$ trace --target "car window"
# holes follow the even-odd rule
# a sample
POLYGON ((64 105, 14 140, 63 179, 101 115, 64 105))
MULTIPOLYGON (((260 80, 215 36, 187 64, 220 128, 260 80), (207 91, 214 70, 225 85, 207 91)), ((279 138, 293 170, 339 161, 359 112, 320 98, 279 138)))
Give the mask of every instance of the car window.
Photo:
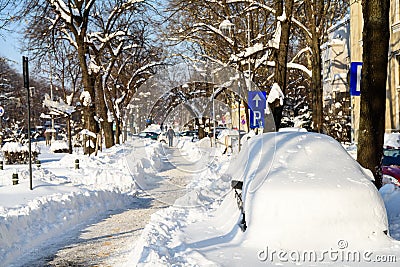
POLYGON ((382 165, 386 166, 393 165, 400 165, 400 149, 384 149, 383 154, 382 165))

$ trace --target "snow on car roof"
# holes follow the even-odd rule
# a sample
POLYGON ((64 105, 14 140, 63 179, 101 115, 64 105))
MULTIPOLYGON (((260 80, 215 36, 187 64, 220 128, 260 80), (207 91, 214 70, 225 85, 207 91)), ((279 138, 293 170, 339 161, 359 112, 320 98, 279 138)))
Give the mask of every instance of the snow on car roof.
POLYGON ((399 148, 400 148, 400 133, 385 133, 384 138, 384 147, 399 148))

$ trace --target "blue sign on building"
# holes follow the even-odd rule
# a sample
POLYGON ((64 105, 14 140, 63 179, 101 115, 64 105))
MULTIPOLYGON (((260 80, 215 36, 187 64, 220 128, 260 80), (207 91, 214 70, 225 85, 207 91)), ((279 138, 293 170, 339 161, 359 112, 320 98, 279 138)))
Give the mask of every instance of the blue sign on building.
POLYGON ((362 66, 362 62, 351 62, 350 69, 350 95, 353 96, 360 96, 361 80, 361 74, 362 66))
POLYGON ((251 91, 249 92, 248 93, 248 102, 250 114, 250 122, 249 124, 251 129, 258 128, 263 128, 265 125, 265 117, 264 117, 266 106, 266 92, 256 91, 251 91))

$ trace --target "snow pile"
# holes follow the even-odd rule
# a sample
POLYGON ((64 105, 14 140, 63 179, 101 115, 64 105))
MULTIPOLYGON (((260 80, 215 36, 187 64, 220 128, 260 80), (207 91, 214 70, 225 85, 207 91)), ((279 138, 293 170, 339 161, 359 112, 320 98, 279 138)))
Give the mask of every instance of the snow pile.
POLYGON ((48 94, 45 94, 45 98, 43 102, 43 105, 47 107, 52 111, 50 112, 55 112, 56 114, 60 113, 62 114, 66 114, 70 115, 75 112, 75 107, 71 106, 68 104, 66 104, 60 97, 59 101, 53 101, 48 94))
POLYGON ((161 130, 160 125, 156 124, 152 124, 150 125, 141 132, 150 132, 161 133, 161 130))
MULTIPOLYGON (((177 265, 181 266, 185 265, 190 266, 206 266, 213 263, 205 258, 200 254, 192 250, 190 257, 181 250, 185 250, 186 246, 182 240, 183 236, 180 230, 193 222, 200 221, 206 217, 208 212, 213 211, 219 206, 225 196, 232 193, 230 186, 230 177, 223 175, 229 167, 230 157, 223 156, 213 148, 209 161, 208 167, 199 173, 192 174, 192 180, 187 186, 187 194, 176 200, 174 206, 164 209, 152 215, 151 221, 144 229, 140 239, 137 244, 130 257, 133 261, 125 263, 128 266, 168 266, 177 265)), ((182 150, 196 153, 201 150, 191 150, 202 143, 185 142, 182 146, 182 150)), ((223 215, 233 216, 228 213, 223 215)), ((225 224, 227 217, 224 217, 225 224)))
MULTIPOLYGON (((24 152, 28 152, 29 150, 28 146, 17 142, 8 142, 4 144, 1 150, 2 152, 17 153, 24 152)), ((38 152, 39 154, 39 150, 37 146, 33 145, 31 146, 32 152, 38 152)))
MULTIPOLYGON (((0 188, 0 260, 4 266, 14 264, 23 265, 21 259, 25 258, 31 260, 38 255, 41 246, 45 247, 55 240, 62 240, 62 236, 67 234, 84 222, 115 209, 123 209, 132 203, 136 194, 136 185, 129 166, 126 161, 126 156, 134 154, 136 156, 134 164, 138 167, 138 162, 152 154, 144 154, 140 155, 130 147, 118 146, 99 152, 98 157, 83 155, 66 155, 59 161, 48 162, 42 163, 42 167, 33 166, 33 191, 29 190, 29 174, 25 167, 20 169, 8 168, 1 171, 0 188), (10 184, 13 172, 19 173, 19 185, 10 184), (75 159, 79 160, 80 169, 75 169, 75 159)), ((150 153, 156 153, 157 148, 146 151, 150 153)), ((146 173, 143 169, 137 173, 146 173)))
POLYGON ((149 139, 137 139, 133 142, 135 149, 130 152, 131 153, 126 153, 125 160, 130 172, 135 178, 135 182, 141 189, 145 189, 153 187, 154 183, 157 183, 157 179, 155 175, 160 169, 163 165, 161 155, 164 155, 162 143, 149 139))
POLYGON ((81 101, 83 106, 87 107, 91 105, 92 103, 92 99, 90 93, 87 91, 82 91, 81 95, 80 96, 80 101, 81 101))
POLYGON ((279 105, 283 106, 284 99, 285 97, 280 87, 277 83, 274 83, 272 86, 271 90, 267 98, 267 102, 270 104, 274 103, 275 101, 279 101, 279 105))
MULTIPOLYGON (((77 226, 91 218, 108 210, 124 207, 128 201, 131 201, 132 197, 127 195, 122 195, 116 192, 110 191, 101 191, 81 190, 75 193, 71 187, 71 193, 67 193, 67 187, 65 193, 55 193, 51 195, 42 197, 38 197, 28 203, 27 205, 13 208, 2 208, 0 211, 0 259, 3 264, 7 265, 15 261, 22 255, 33 253, 32 248, 39 247, 48 241, 77 226)), ((40 186, 50 186, 45 183, 40 186)))
POLYGON ((53 142, 52 143, 49 150, 52 152, 67 152, 69 149, 68 145, 65 141, 57 140, 53 142))
POLYGON ((388 216, 389 226, 390 224, 389 231, 391 236, 396 239, 400 241, 400 188, 392 184, 386 184, 379 190, 385 203, 385 206, 387 210, 388 216))
POLYGON ((400 146, 400 133, 385 133, 384 136, 384 147, 399 148, 400 146))
MULTIPOLYGON (((190 139, 186 138, 180 138, 178 141, 177 147, 179 148, 181 153, 185 158, 187 160, 190 162, 196 162, 200 160, 202 156, 202 154, 200 149, 198 145, 198 143, 192 142, 190 139)), ((202 141, 200 144, 204 145, 206 141, 202 141)), ((210 142, 209 138, 207 142, 210 142)))

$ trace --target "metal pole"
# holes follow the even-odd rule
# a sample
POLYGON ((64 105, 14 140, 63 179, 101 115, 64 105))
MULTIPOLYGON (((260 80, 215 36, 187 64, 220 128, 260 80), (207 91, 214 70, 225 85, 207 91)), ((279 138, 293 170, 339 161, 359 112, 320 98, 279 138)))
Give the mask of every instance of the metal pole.
POLYGON ((241 148, 240 131, 241 117, 240 113, 241 99, 240 95, 241 91, 240 81, 239 79, 238 86, 238 124, 239 122, 238 127, 238 150, 240 153, 241 148))
POLYGON ((350 109, 351 117, 350 115, 351 121, 350 138, 350 143, 353 144, 354 144, 354 132, 355 128, 354 121, 354 101, 353 96, 350 95, 350 109))
MULTIPOLYGON (((54 100, 53 95, 53 79, 52 68, 51 59, 49 64, 50 66, 50 98, 52 102, 54 100)), ((54 115, 52 113, 51 116, 51 125, 52 129, 51 136, 51 141, 49 142, 54 142, 56 138, 55 129, 54 115)))
MULTIPOLYGON (((216 147, 216 131, 215 114, 215 105, 214 98, 215 100, 215 95, 214 72, 214 68, 212 68, 212 78, 213 94, 212 104, 213 112, 213 137, 214 147, 216 147)), ((212 65, 213 67, 213 64, 212 65)))
POLYGON ((31 141, 31 135, 30 131, 31 127, 31 118, 30 101, 30 97, 29 78, 28 61, 28 57, 23 56, 23 68, 24 86, 27 90, 27 94, 28 114, 28 141, 29 147, 28 145, 29 151, 29 168, 30 186, 30 190, 33 190, 32 179, 32 160, 31 141))
POLYGON ((0 114, 0 149, 2 146, 2 139, 3 135, 2 118, 3 114, 0 114))

